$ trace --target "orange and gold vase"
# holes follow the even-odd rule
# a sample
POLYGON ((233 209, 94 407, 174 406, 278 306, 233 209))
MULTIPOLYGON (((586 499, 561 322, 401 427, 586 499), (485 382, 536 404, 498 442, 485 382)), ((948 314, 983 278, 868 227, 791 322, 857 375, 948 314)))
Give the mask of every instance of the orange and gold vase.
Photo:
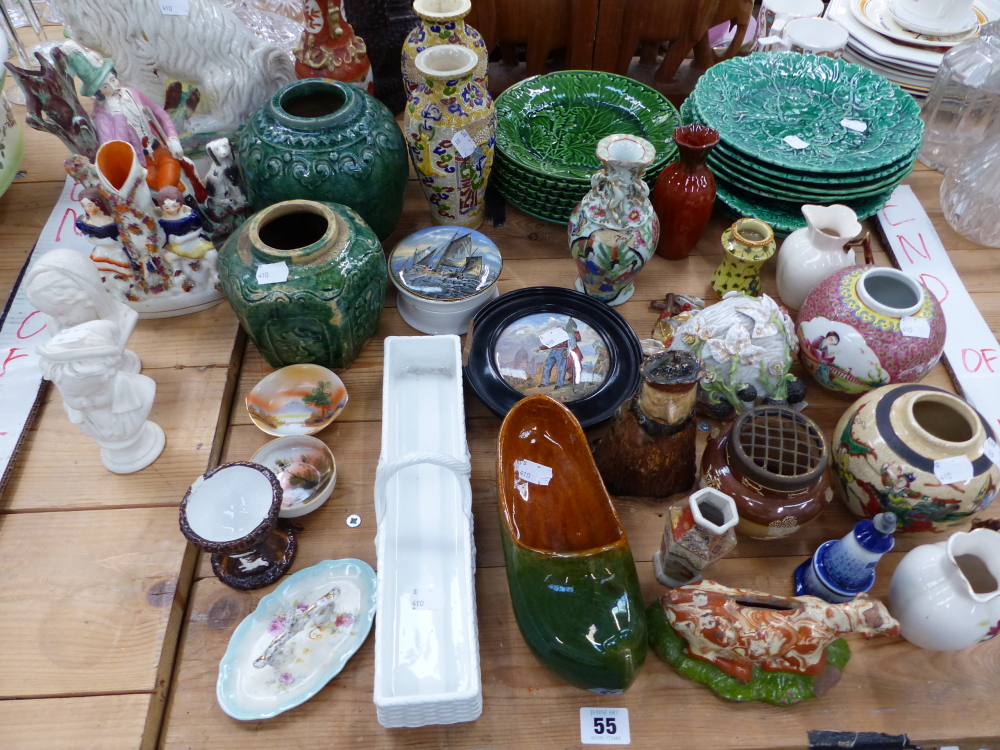
POLYGON ((302 36, 294 51, 296 75, 300 78, 327 78, 351 84, 363 89, 370 94, 374 93, 373 75, 364 40, 354 34, 353 28, 347 23, 342 6, 342 0, 305 0, 303 13, 305 23, 302 36))

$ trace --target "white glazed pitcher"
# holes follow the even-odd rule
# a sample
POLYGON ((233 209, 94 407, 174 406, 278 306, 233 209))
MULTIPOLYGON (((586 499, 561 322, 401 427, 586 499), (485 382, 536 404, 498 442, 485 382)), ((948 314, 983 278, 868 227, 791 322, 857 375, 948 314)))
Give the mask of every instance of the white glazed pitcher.
POLYGON ((862 228, 854 211, 843 205, 824 206, 804 205, 801 209, 808 226, 795 231, 785 239, 778 254, 777 275, 778 292, 782 303, 791 309, 798 310, 811 290, 835 271, 857 264, 854 247, 861 245, 866 263, 873 264, 868 234, 855 241, 862 228))
POLYGON ((967 532, 957 532, 943 542, 919 546, 905 556, 892 577, 888 602, 890 612, 900 623, 902 636, 915 645, 932 650, 959 650, 993 638, 1000 630, 1000 533, 983 528, 967 532))

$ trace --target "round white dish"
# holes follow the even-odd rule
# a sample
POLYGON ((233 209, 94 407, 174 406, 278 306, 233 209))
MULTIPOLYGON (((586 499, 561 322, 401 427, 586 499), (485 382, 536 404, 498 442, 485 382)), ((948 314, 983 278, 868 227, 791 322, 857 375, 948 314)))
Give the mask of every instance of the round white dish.
POLYGON ((948 36, 922 34, 908 29, 900 25, 889 10, 890 0, 851 0, 851 11, 858 20, 866 26, 888 38, 906 43, 929 47, 948 48, 979 35, 981 26, 987 23, 986 15, 979 8, 974 8, 976 24, 964 32, 948 36))
POLYGON ((290 435, 268 442, 255 453, 250 461, 267 467, 275 474, 283 490, 280 518, 296 518, 310 513, 325 503, 332 493, 336 485, 337 472, 335 459, 329 447, 319 439, 303 435, 290 435))
POLYGON ((955 14, 937 19, 934 23, 930 23, 930 19, 917 15, 905 6, 906 0, 890 0, 889 11, 898 23, 905 28, 918 33, 934 36, 953 35, 961 34, 974 27, 978 23, 976 13, 971 8, 967 13, 955 14))

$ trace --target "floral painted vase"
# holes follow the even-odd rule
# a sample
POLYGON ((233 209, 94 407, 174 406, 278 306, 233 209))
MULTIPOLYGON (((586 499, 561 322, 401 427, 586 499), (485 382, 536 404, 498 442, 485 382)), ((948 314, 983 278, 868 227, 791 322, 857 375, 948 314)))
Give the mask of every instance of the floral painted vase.
POLYGON ((405 141, 391 112, 376 99, 355 86, 318 77, 294 82, 280 90, 255 111, 239 132, 236 146, 249 197, 256 212, 281 201, 301 199, 343 204, 356 210, 381 240, 386 238, 396 226, 403 209, 403 197, 409 177, 405 141))
POLYGON ((374 93, 372 68, 364 41, 354 33, 353 29, 343 16, 342 0, 305 0, 303 7, 304 25, 302 35, 293 52, 295 60, 295 73, 300 78, 324 78, 336 80, 356 86, 370 94, 374 93))
POLYGON ((481 35, 464 20, 471 10, 471 0, 414 0, 413 9, 420 19, 420 24, 414 27, 405 40, 402 50, 402 70, 403 82, 408 94, 412 94, 422 85, 424 76, 415 65, 417 55, 430 47, 446 44, 463 45, 476 53, 477 62, 472 74, 473 79, 482 91, 487 91, 488 85, 487 70, 489 52, 481 35))
POLYGON ((905 533, 950 531, 967 522, 991 503, 1000 487, 1000 469, 984 452, 984 444, 995 435, 983 417, 961 398, 935 387, 917 384, 902 384, 880 388, 865 394, 842 416, 834 431, 833 468, 848 506, 855 514, 871 518, 885 511, 895 514, 899 532, 905 533), (936 474, 935 463, 947 459, 966 464, 968 479, 945 483, 936 474))
POLYGON ((568 224, 569 244, 578 269, 577 289, 611 305, 622 304, 632 297, 634 290, 633 280, 652 255, 659 240, 660 224, 649 198, 649 186, 641 179, 645 170, 656 158, 656 149, 647 141, 634 135, 616 134, 605 137, 598 142, 596 153, 603 167, 591 177, 591 189, 573 211, 568 224))
POLYGON ((855 395, 892 383, 913 383, 923 378, 942 356, 947 327, 943 312, 936 298, 915 280, 897 269, 869 266, 853 266, 833 273, 817 285, 807 296, 799 312, 797 330, 802 364, 825 389, 834 393, 855 395))
POLYGON ((652 202, 663 228, 656 251, 658 255, 671 260, 681 260, 689 255, 702 235, 713 210, 716 192, 714 175, 705 163, 709 153, 719 142, 719 133, 706 125, 690 124, 675 128, 673 137, 680 154, 679 160, 666 167, 657 178, 652 198, 652 202))
POLYGON ((348 367, 378 328, 386 290, 387 274, 381 245, 376 236, 353 209, 340 205, 300 200, 277 204, 254 215, 227 241, 220 254, 220 276, 224 290, 237 316, 268 363, 275 368, 293 364, 312 363, 335 369, 348 367))
POLYGON ((432 223, 478 228, 484 219, 484 198, 493 162, 496 131, 496 117, 492 97, 472 78, 479 58, 470 48, 448 44, 429 48, 418 54, 415 64, 422 77, 421 85, 411 94, 405 113, 404 128, 412 162, 430 206, 432 223))
POLYGON ((728 292, 736 291, 756 297, 761 294, 760 267, 775 253, 776 245, 772 228, 765 222, 750 218, 741 218, 723 233, 721 242, 724 252, 724 259, 713 275, 711 281, 712 287, 721 300, 728 292))

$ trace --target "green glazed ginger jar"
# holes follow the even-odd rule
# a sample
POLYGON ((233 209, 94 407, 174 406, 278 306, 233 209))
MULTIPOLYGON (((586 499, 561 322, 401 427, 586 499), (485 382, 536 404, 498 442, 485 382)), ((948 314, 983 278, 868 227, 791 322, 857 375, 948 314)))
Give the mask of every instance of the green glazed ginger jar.
POLYGON ((230 236, 219 255, 219 274, 224 291, 239 319, 268 363, 276 368, 293 364, 313 363, 337 370, 349 366, 376 332, 384 302, 387 279, 384 256, 378 238, 355 211, 343 205, 298 200, 279 203, 255 214, 230 236))
POLYGON ((306 79, 291 83, 280 90, 253 113, 238 133, 237 150, 249 197, 254 209, 259 211, 278 202, 302 199, 344 204, 356 210, 382 241, 394 230, 402 211, 404 194, 408 180, 408 159, 405 140, 388 107, 357 87, 325 79, 306 79))

